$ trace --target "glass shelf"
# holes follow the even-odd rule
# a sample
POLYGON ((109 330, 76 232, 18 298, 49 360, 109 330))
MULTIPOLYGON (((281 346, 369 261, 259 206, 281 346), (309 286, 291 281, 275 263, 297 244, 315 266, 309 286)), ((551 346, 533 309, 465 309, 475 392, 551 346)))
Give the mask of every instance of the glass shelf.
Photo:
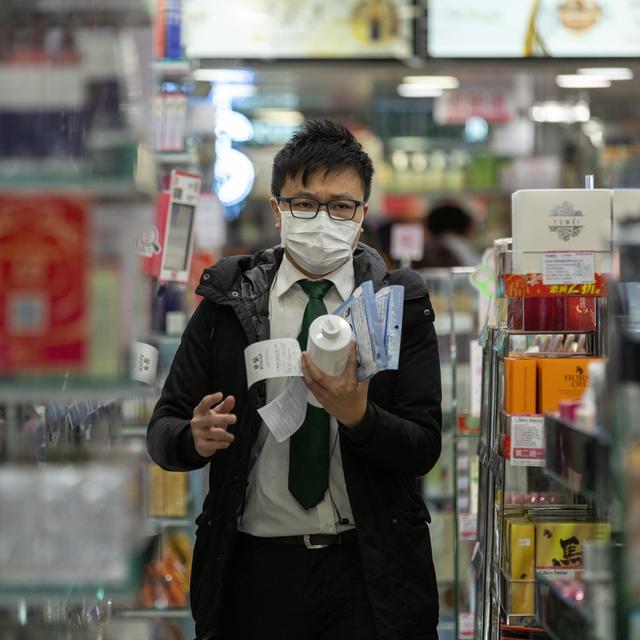
POLYGON ((140 608, 136 609, 123 609, 113 613, 114 617, 144 619, 151 618, 174 619, 191 617, 191 610, 188 608, 173 608, 161 609, 140 608))
POLYGON ((0 179, 0 190, 7 192, 28 192, 32 194, 40 192, 62 192, 66 195, 76 195, 96 199, 139 200, 144 201, 148 200, 148 195, 138 190, 133 180, 129 178, 102 178, 79 175, 71 177, 57 175, 13 176, 5 174, 0 179))
POLYGON ((547 633, 555 640, 584 640, 591 637, 590 631, 591 627, 586 606, 573 600, 564 594, 557 583, 539 575, 536 581, 537 608, 537 617, 547 633))
POLYGON ((167 517, 163 518, 155 517, 148 517, 146 521, 150 528, 151 527, 163 529, 170 528, 176 528, 195 527, 195 522, 187 518, 171 518, 167 517))
POLYGON ((158 59, 153 61, 152 66, 153 71, 164 78, 186 77, 191 75, 192 68, 190 60, 184 59, 158 59))
POLYGON ((24 378, 0 379, 0 402, 18 403, 73 400, 88 398, 99 400, 117 400, 136 397, 150 397, 157 393, 154 388, 129 379, 110 380, 85 378, 67 379, 63 377, 33 378, 24 378))
POLYGON ((153 154, 157 163, 164 164, 177 164, 186 165, 195 164, 199 161, 193 152, 157 152, 153 154))
POLYGON ((607 503, 609 479, 608 465, 610 435, 600 428, 588 432, 562 419, 549 415, 544 416, 546 450, 545 473, 565 488, 586 498, 603 504, 607 503))

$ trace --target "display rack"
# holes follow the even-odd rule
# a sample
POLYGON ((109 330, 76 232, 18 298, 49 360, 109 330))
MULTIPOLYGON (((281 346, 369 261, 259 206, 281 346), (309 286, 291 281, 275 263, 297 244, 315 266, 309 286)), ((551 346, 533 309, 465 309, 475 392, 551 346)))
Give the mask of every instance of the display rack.
MULTIPOLYGON (((515 278, 507 271, 499 271, 502 266, 512 264, 508 241, 497 241, 498 280, 495 325, 484 328, 480 340, 483 350, 481 434, 478 450, 480 461, 480 497, 478 535, 473 561, 476 580, 475 639, 496 640, 503 637, 542 637, 546 634, 557 640, 592 637, 583 630, 594 627, 585 618, 585 608, 579 606, 580 592, 576 592, 574 602, 567 594, 568 582, 558 583, 535 570, 519 577, 510 573, 507 524, 525 522, 532 528, 544 509, 566 509, 567 514, 576 510, 591 521, 610 520, 608 470, 610 436, 600 427, 582 428, 565 419, 540 411, 540 397, 530 410, 511 410, 508 384, 521 390, 541 379, 539 369, 549 369, 545 362, 559 358, 569 366, 585 366, 583 357, 604 357, 606 340, 606 288, 591 288, 586 306, 592 311, 592 327, 525 331, 522 323, 526 297, 538 295, 519 282, 517 287, 509 288, 515 278), (531 383, 510 381, 507 371, 513 360, 532 366, 531 383), (514 438, 522 441, 523 422, 536 434, 524 450, 516 448, 514 438), (532 521, 517 519, 531 513, 532 521), (575 635, 565 635, 569 627, 575 635)), ((536 544, 534 539, 518 539, 528 545, 536 544)), ((574 304, 569 296, 561 305, 574 304)), ((527 277, 528 281, 540 283, 535 277, 527 277)))
MULTIPOLYGON (((0 518, 4 522, 0 558, 0 636, 26 638, 58 637, 92 639, 110 637, 152 637, 152 625, 112 618, 113 610, 130 606, 137 595, 147 541, 142 520, 141 446, 131 446, 121 438, 123 399, 140 396, 148 402, 154 392, 129 377, 130 344, 148 331, 148 311, 144 304, 134 245, 137 234, 151 221, 151 199, 138 189, 136 159, 145 139, 150 88, 145 83, 146 47, 152 24, 146 0, 106 0, 102 2, 12 2, 2 8, 7 35, 0 64, 4 92, 0 99, 3 127, 0 192, 3 222, 31 226, 29 234, 2 235, 1 260, 15 255, 16 262, 2 273, 22 273, 22 281, 2 281, 5 296, 27 289, 33 297, 23 300, 16 323, 0 326, 0 518), (46 51, 36 36, 51 29, 46 51), (60 292, 64 283, 72 289, 65 299, 60 292), (34 287, 33 275, 37 275, 40 288, 34 287)), ((185 520, 155 523, 157 527, 184 526, 185 520)), ((187 610, 161 613, 187 617, 187 610)))
POLYGON ((441 618, 439 633, 442 638, 472 638, 473 620, 473 601, 468 573, 473 545, 476 535, 477 503, 477 462, 478 418, 474 392, 481 379, 474 369, 474 352, 478 330, 478 292, 469 282, 474 269, 461 268, 424 270, 420 272, 427 286, 434 309, 440 356, 443 395, 442 406, 443 411, 442 454, 436 467, 424 480, 423 493, 432 515, 431 529, 441 605, 441 618))

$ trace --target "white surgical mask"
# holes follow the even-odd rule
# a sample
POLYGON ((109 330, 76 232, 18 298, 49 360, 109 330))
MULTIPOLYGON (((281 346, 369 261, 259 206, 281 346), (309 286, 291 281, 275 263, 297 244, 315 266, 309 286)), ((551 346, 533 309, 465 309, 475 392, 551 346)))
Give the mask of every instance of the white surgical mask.
POLYGON ((325 211, 319 211, 315 218, 311 219, 296 218, 291 213, 280 210, 281 216, 281 239, 284 247, 295 262, 307 272, 316 275, 323 275, 331 272, 338 268, 352 257, 354 246, 362 225, 351 220, 339 221, 332 220, 325 211))

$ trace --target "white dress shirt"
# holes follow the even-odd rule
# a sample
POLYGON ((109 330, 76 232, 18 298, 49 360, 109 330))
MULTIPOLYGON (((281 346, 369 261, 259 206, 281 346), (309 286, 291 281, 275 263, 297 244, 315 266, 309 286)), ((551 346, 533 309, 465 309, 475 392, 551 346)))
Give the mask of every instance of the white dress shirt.
MULTIPOLYGON (((252 457, 256 461, 249 473, 245 507, 243 515, 239 519, 238 530, 255 536, 268 537, 313 534, 335 534, 354 528, 354 520, 346 488, 341 456, 337 419, 330 416, 330 442, 329 489, 320 503, 311 509, 304 509, 289 492, 288 485, 290 440, 278 443, 265 425, 261 425, 252 457), (348 520, 349 524, 338 524, 339 519, 348 520)), ((285 254, 271 289, 269 301, 270 338, 296 338, 300 332, 304 312, 308 298, 297 281, 307 278, 288 259, 285 254)), ((325 278, 334 284, 324 297, 324 302, 330 314, 352 293, 354 286, 353 261, 349 261, 325 278)), ((290 378, 267 379, 267 402, 270 402, 282 392, 290 382, 290 378)))

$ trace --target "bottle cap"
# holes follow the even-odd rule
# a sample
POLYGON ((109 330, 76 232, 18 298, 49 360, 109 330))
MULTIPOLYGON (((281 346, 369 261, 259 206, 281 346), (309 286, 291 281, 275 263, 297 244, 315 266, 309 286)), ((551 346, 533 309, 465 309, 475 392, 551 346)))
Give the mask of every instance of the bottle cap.
POLYGON ((334 340, 338 336, 340 332, 339 328, 332 320, 328 318, 324 323, 322 327, 322 332, 323 336, 330 340, 334 340))

